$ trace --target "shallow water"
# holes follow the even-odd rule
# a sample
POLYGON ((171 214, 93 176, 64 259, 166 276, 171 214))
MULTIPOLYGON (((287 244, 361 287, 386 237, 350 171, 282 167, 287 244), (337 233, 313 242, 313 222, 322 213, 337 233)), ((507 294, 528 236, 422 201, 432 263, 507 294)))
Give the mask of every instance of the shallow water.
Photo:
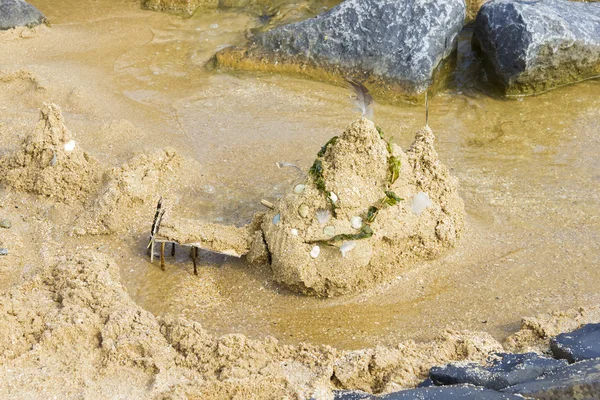
MULTIPOLYGON (((459 179, 468 214, 466 231, 457 248, 440 259, 410 271, 399 270, 397 278, 366 293, 334 299, 318 299, 296 296, 270 282, 268 274, 236 259, 204 253, 199 278, 191 275, 191 262, 184 253, 169 261, 167 273, 150 264, 143 253, 148 231, 135 231, 117 238, 93 238, 111 253, 118 253, 124 282, 135 301, 156 314, 174 313, 198 320, 210 331, 218 333, 240 332, 256 338, 271 335, 287 342, 307 341, 351 348, 394 343, 405 338, 426 339, 446 328, 484 330, 501 339, 518 328, 521 317, 547 311, 600 303, 600 173, 598 169, 600 138, 600 81, 590 81, 552 91, 541 96, 509 100, 496 99, 484 85, 472 83, 479 70, 471 54, 467 31, 461 42, 456 87, 431 99, 429 124, 437 135, 437 148, 441 159, 459 179)), ((78 136, 81 145, 106 164, 117 165, 135 151, 172 146, 182 155, 196 159, 202 167, 201 178, 181 183, 170 195, 179 199, 176 212, 208 221, 244 224, 260 209, 260 199, 277 199, 299 178, 292 170, 278 170, 275 161, 289 161, 308 169, 321 145, 356 118, 346 89, 290 77, 206 71, 204 64, 220 46, 244 43, 244 31, 260 26, 258 17, 230 11, 201 12, 189 19, 141 10, 137 1, 100 0, 89 2, 33 0, 52 22, 52 29, 36 38, 2 43, 0 57, 2 69, 26 68, 39 75, 47 89, 41 94, 25 88, 16 96, 0 93, 2 121, 35 121, 42 101, 54 100, 63 107, 68 125, 78 136), (127 120, 132 125, 131 133, 114 135, 102 127, 127 120)), ((424 107, 375 105, 375 121, 404 148, 410 144, 415 130, 424 124, 424 107)), ((5 146, 17 146, 16 138, 5 146)))

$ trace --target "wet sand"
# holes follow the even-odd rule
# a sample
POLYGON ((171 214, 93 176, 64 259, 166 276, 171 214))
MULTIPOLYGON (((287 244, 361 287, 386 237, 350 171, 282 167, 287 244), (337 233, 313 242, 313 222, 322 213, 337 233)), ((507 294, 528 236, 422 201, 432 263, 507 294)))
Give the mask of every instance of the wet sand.
MULTIPOLYGON (((203 254, 199 277, 192 276, 191 261, 185 253, 168 262, 166 273, 145 257, 145 247, 155 204, 144 204, 138 216, 124 217, 120 232, 107 236, 72 236, 72 229, 85 206, 70 206, 0 188, 0 213, 13 221, 13 228, 0 231, 1 246, 10 248, 10 255, 0 258, 0 287, 4 289, 27 280, 57 254, 76 254, 81 246, 91 246, 115 258, 128 293, 138 305, 156 315, 182 316, 198 322, 211 334, 242 333, 258 339, 271 335, 285 343, 311 342, 346 349, 393 344, 405 339, 428 340, 446 328, 489 331, 499 341, 519 329, 521 317, 553 310, 600 304, 600 271, 596 268, 600 255, 598 147, 600 124, 600 81, 589 81, 532 98, 501 100, 480 91, 480 86, 467 83, 474 67, 464 53, 456 88, 430 100, 430 125, 436 135, 438 155, 460 181, 460 192, 467 210, 467 229, 454 251, 438 260, 399 274, 397 278, 365 293, 328 300, 297 296, 269 282, 269 274, 231 257, 203 254)), ((291 161, 307 170, 322 144, 339 133, 356 117, 346 89, 288 77, 208 72, 202 67, 219 46, 244 42, 244 30, 258 25, 257 19, 240 13, 211 11, 187 19, 141 10, 137 2, 97 2, 87 7, 75 2, 35 1, 54 25, 25 40, 0 35, 2 70, 27 70, 35 79, 0 80, 0 156, 16 150, 35 125, 43 101, 60 104, 68 127, 75 133, 78 143, 104 165, 117 167, 136 153, 171 147, 197 169, 175 175, 165 196, 174 200, 172 211, 184 217, 242 225, 261 209, 260 200, 280 197, 298 178, 292 171, 276 169, 275 161, 291 161)), ((425 120, 423 107, 376 105, 375 121, 405 149, 425 120)))

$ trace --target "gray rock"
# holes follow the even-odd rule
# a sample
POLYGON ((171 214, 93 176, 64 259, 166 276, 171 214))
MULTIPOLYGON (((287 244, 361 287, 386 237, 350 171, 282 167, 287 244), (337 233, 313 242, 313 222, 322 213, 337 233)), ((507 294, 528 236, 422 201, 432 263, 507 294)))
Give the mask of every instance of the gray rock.
POLYGON ((459 400, 518 400, 524 400, 520 396, 509 394, 487 389, 468 386, 446 386, 444 387, 430 387, 413 389, 392 393, 379 397, 375 397, 372 399, 383 400, 459 400))
POLYGON ((12 225, 10 220, 9 220, 5 218, 5 219, 0 220, 0 228, 9 229, 10 229, 12 225))
POLYGON ((575 2, 560 0, 494 0, 483 5, 477 16, 473 39, 474 47, 479 49, 490 72, 493 79, 497 81, 506 95, 513 95, 539 93, 561 85, 578 81, 600 75, 600 4, 575 2))
MULTIPOLYGON (((258 35, 248 47, 243 57, 264 61, 279 66, 289 64, 297 65, 296 71, 308 74, 310 70, 325 71, 321 77, 334 76, 349 76, 366 84, 369 89, 380 86, 379 92, 399 90, 410 97, 422 95, 432 83, 436 70, 444 59, 448 57, 457 46, 458 35, 465 19, 466 8, 463 0, 347 0, 330 10, 314 18, 276 28, 258 35)), ((217 56, 217 60, 220 64, 226 57, 217 56)))
POLYGON ((551 340, 551 349, 556 358, 562 358, 572 362, 580 361, 595 358, 600 358, 600 323, 598 324, 588 324, 572 332, 560 334, 551 340))
POLYGON ((8 249, 6 248, 0 248, 0 255, 8 255, 8 249))
POLYGON ((503 390, 503 392, 520 394, 533 397, 537 399, 555 399, 553 400, 565 399, 596 400, 600 398, 600 359, 592 359, 572 364, 558 369, 546 375, 542 378, 528 382, 512 386, 503 390))
POLYGON ((541 356, 535 353, 527 353, 523 354, 502 354, 502 359, 494 361, 489 367, 484 367, 478 364, 461 362, 453 363, 448 364, 442 367, 434 367, 430 369, 429 376, 437 385, 470 384, 496 390, 499 390, 515 384, 532 380, 551 371, 567 365, 566 360, 557 360, 541 356))
POLYGON ((0 0, 0 30, 4 30, 11 29, 18 26, 23 26, 32 27, 43 23, 47 20, 38 9, 22 0, 0 0))
POLYGON ((334 391, 334 400, 373 400, 377 398, 370 394, 360 391, 347 391, 341 390, 339 391, 334 391))

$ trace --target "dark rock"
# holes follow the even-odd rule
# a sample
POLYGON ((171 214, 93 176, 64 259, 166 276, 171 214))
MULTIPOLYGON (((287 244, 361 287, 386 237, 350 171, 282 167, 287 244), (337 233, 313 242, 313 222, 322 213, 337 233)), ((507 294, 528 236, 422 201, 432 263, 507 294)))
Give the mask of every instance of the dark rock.
POLYGON ((340 391, 334 391, 334 400, 372 400, 377 398, 370 394, 360 391, 346 391, 342 390, 340 391))
POLYGON ((494 361, 490 367, 484 367, 478 364, 461 362, 448 364, 442 367, 434 367, 430 369, 429 376, 437 385, 470 384, 496 390, 499 390, 518 383, 529 381, 549 372, 567 365, 564 360, 557 360, 540 356, 535 353, 526 353, 524 354, 502 354, 502 359, 494 361))
POLYGON ((558 369, 549 373, 542 378, 528 382, 519 384, 503 389, 503 392, 520 394, 533 397, 537 399, 563 399, 596 400, 600 398, 600 358, 578 362, 558 369))
POLYGON ((428 378, 426 379, 418 385, 417 384, 417 388, 428 387, 435 386, 435 384, 431 378, 428 378))
POLYGON ((499 392, 487 389, 468 386, 447 386, 443 387, 437 387, 419 388, 392 393, 379 397, 373 398, 380 400, 397 400, 408 399, 413 400, 417 399, 428 400, 453 400, 457 399, 464 400, 511 400, 515 399, 524 400, 520 396, 499 392))
POLYGON ((565 359, 571 362, 580 361, 595 358, 600 358, 600 323, 598 324, 588 324, 572 332, 560 334, 551 340, 551 348, 555 357, 565 359))
POLYGON ((276 28, 258 35, 245 50, 229 48, 217 54, 216 60, 219 65, 245 69, 257 69, 298 73, 330 81, 346 76, 361 81, 377 95, 387 93, 389 98, 392 90, 399 90, 407 97, 422 95, 432 83, 436 70, 444 59, 450 55, 457 45, 458 35, 465 19, 465 5, 463 0, 408 0, 404 1, 386 0, 347 0, 330 10, 314 18, 276 28))
POLYGON ((47 20, 38 9, 22 0, 0 0, 0 30, 5 30, 20 26, 32 27, 43 23, 47 20))
POLYGON ((575 82, 600 75, 600 4, 574 2, 563 0, 494 0, 483 5, 477 15, 473 41, 474 47, 479 49, 492 75, 507 95, 529 94, 542 92, 564 84, 575 82))

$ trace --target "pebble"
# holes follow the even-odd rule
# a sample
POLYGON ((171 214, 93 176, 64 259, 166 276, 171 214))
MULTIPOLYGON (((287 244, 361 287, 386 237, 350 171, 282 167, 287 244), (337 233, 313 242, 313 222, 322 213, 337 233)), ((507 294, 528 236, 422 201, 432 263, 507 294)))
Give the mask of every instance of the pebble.
POLYGON ((334 236, 335 234, 335 228, 332 226, 326 226, 323 231, 323 233, 327 236, 334 236))
POLYGON ((306 218, 307 217, 309 213, 309 209, 308 205, 303 203, 303 204, 300 205, 298 211, 300 216, 304 218, 306 218))
POLYGON ((280 214, 276 214, 273 218, 272 222, 275 226, 276 225, 279 223, 281 216, 280 218, 280 214))
POLYGON ((294 189, 294 193, 298 194, 302 194, 305 190, 305 187, 307 187, 303 184, 297 184, 294 189))
POLYGON ((8 249, 6 248, 0 248, 0 255, 8 255, 8 249))
POLYGON ((12 224, 10 220, 5 218, 5 219, 0 220, 0 227, 3 228, 7 229, 11 228, 12 224))

